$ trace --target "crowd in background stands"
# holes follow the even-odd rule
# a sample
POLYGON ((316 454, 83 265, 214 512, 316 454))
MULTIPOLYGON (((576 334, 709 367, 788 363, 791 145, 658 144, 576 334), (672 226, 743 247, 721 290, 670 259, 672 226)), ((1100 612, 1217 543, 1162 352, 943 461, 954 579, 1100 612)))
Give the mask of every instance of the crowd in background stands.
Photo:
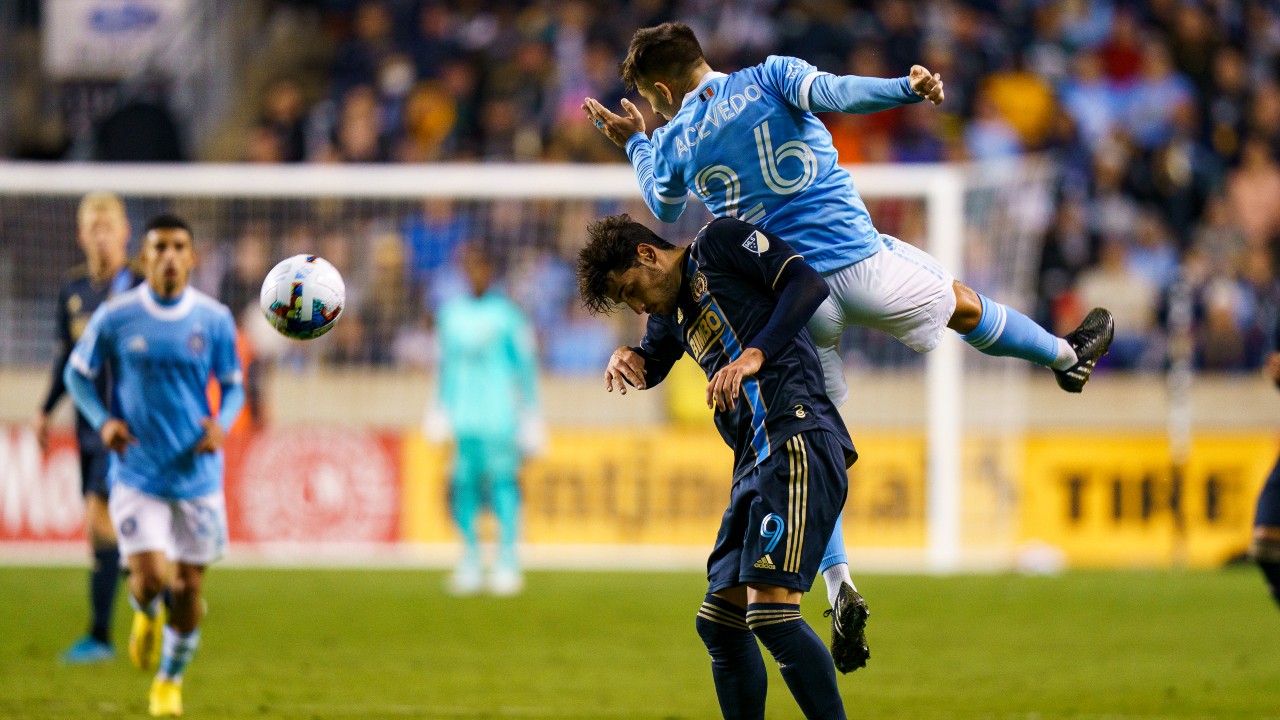
MULTIPOLYGON (((1106 305, 1117 317, 1116 342, 1102 366, 1155 371, 1166 365, 1170 288, 1187 287, 1192 299, 1197 367, 1229 371, 1256 368, 1268 349, 1280 299, 1276 274, 1280 227, 1280 4, 1266 0, 644 0, 608 3, 565 0, 262 0, 272 7, 270 23, 319 28, 322 68, 276 75, 243 144, 242 160, 266 163, 492 161, 624 162, 623 154, 586 122, 578 106, 586 95, 617 109, 624 92, 616 72, 634 30, 674 18, 693 26, 714 69, 728 71, 760 62, 770 54, 796 55, 831 73, 894 78, 920 63, 944 77, 947 100, 937 108, 924 103, 869 115, 823 114, 843 162, 989 161, 1025 153, 1052 157, 1058 169, 1038 270, 1036 298, 1023 308, 1060 334, 1073 327, 1091 306, 1106 305)), ((332 255, 351 285, 353 308, 325 348, 331 361, 401 363, 427 357, 432 309, 457 283, 449 260, 460 242, 485 241, 502 248, 512 292, 537 321, 551 370, 594 373, 618 337, 635 334, 581 314, 573 299, 572 262, 587 220, 620 207, 552 207, 503 201, 482 207, 441 201, 422 203, 376 222, 318 222, 285 228, 246 223, 227 229, 222 261, 205 263, 203 284, 230 301, 251 301, 269 260, 292 248, 332 255)), ((880 229, 918 243, 923 222, 916 214, 869 206, 880 229)), ((707 216, 693 201, 671 239, 685 241, 707 216)), ((885 339, 848 334, 851 341, 871 346, 885 339)), ((639 203, 625 209, 648 218, 639 203)), ((650 131, 661 120, 647 114, 650 131)))
MULTIPOLYGON (((807 1, 735 0, 642 1, 625 3, 333 0, 303 5, 322 14, 335 42, 327 93, 310 104, 287 78, 273 86, 245 154, 249 160, 273 162, 409 162, 445 160, 619 162, 623 155, 582 119, 579 104, 588 95, 616 108, 623 92, 616 69, 634 29, 675 18, 694 26, 713 67, 724 72, 760 62, 769 54, 797 55, 830 72, 883 77, 904 75, 915 62, 943 75, 948 99, 940 108, 918 105, 866 116, 824 115, 844 162, 985 160, 1023 153, 1050 153, 1061 165, 1055 217, 1045 238, 1035 312, 1049 326, 1063 332, 1094 304, 1110 306, 1118 321, 1110 366, 1158 370, 1164 362, 1168 290, 1181 272, 1194 292, 1198 366, 1222 371, 1256 367, 1267 349, 1276 306, 1276 249, 1280 234, 1280 12, 1273 3, 1244 0, 1066 0, 807 1)), ((421 251, 423 233, 459 231, 458 223, 429 209, 405 233, 401 252, 421 251)), ((410 256, 408 266, 434 263, 410 256)))

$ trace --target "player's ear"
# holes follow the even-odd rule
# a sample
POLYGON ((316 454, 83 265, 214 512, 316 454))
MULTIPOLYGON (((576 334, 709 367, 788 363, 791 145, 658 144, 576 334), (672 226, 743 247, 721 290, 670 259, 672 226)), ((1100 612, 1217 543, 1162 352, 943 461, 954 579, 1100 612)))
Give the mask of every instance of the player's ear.
POLYGON ((652 245, 645 243, 639 243, 637 246, 637 259, 641 265, 653 265, 656 260, 656 248, 652 245))
POLYGON ((674 104, 674 96, 671 90, 667 84, 662 82, 654 82, 654 88, 656 93, 665 99, 666 103, 670 104, 674 104))

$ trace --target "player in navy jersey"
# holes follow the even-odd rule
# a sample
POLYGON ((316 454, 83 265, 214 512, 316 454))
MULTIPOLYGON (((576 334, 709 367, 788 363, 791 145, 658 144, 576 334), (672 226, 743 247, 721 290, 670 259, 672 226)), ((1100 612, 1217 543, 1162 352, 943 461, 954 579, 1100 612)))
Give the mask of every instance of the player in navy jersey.
POLYGON ((689 248, 676 247, 624 214, 591 224, 589 241, 578 257, 579 294, 591 312, 610 312, 620 304, 649 317, 641 345, 616 349, 606 369, 606 388, 626 393, 628 384, 643 390, 661 382, 681 355, 688 353, 703 369, 709 381, 705 396, 718 430, 735 455, 731 496, 708 562, 708 589, 695 624, 711 656, 713 680, 725 718, 764 718, 767 677, 757 638, 774 657, 791 692, 807 718, 845 718, 830 654, 799 613, 800 599, 810 589, 827 541, 847 497, 847 468, 856 458, 854 447, 834 404, 826 395, 822 366, 805 324, 829 293, 827 283, 786 242, 737 219, 723 218, 706 225, 689 248))
POLYGON ((143 670, 159 665, 149 693, 149 709, 153 716, 182 715, 181 677, 199 645, 204 569, 224 554, 227 536, 223 480, 223 439, 246 399, 235 344, 235 326, 230 309, 187 284, 195 259, 191 229, 181 218, 163 214, 148 222, 141 255, 146 283, 105 303, 95 312, 70 357, 63 379, 82 413, 111 453, 107 477, 111 488, 109 512, 130 570, 129 593, 135 612, 129 643, 130 659, 143 670), (110 371, 115 386, 108 406, 93 391, 93 378, 110 371), (207 384, 212 375, 221 385, 222 405, 216 415, 209 407, 207 384), (168 590, 169 608, 161 599, 168 590))
MULTIPOLYGON (((831 75, 798 58, 771 56, 763 63, 728 75, 712 71, 691 28, 678 22, 637 30, 620 71, 624 83, 636 89, 668 123, 647 138, 643 118, 633 104, 623 99, 624 117, 588 97, 582 107, 599 130, 625 150, 636 171, 645 202, 657 218, 670 223, 682 213, 689 193, 696 195, 714 216, 741 218, 785 239, 825 278, 833 291, 808 325, 824 365, 828 394, 840 406, 848 392, 838 345, 843 328, 855 324, 885 330, 920 353, 934 349, 949 327, 983 353, 1021 358, 1053 369, 1062 389, 1079 393, 1112 340, 1113 324, 1109 311, 1095 308, 1067 338, 1056 338, 1029 318, 966 287, 927 253, 877 231, 848 173, 840 168, 830 134, 813 112, 867 113, 925 100, 938 104, 944 99, 942 78, 914 65, 907 77, 889 79, 831 75)), ((822 566, 833 611, 833 657, 843 673, 863 665, 867 659, 844 641, 840 623, 843 596, 853 590, 839 522, 822 566)))
MULTIPOLYGON (((1280 460, 1278 460, 1266 481, 1258 499, 1254 525, 1254 535, 1250 549, 1250 554, 1262 570, 1268 587, 1274 600, 1280 605, 1280 460)), ((1268 357, 1265 367, 1266 374, 1280 390, 1280 319, 1278 319, 1273 341, 1277 350, 1268 357)))
MULTIPOLYGON (((127 262, 127 245, 130 232, 123 201, 115 193, 95 192, 83 197, 77 210, 77 241, 85 255, 85 264, 74 268, 59 291, 57 310, 58 351, 54 361, 51 386, 34 424, 35 433, 42 450, 47 451, 49 416, 66 392, 63 374, 70 352, 93 312, 106 300, 138 284, 141 277, 127 262)), ((80 459, 81 484, 85 507, 86 527, 94 558, 89 583, 91 616, 89 632, 73 644, 62 656, 64 663, 79 664, 110 660, 115 654, 111 639, 111 619, 120 571, 120 555, 108 513, 107 452, 96 432, 77 411, 76 416, 76 436, 80 459)), ((101 374, 94 385, 100 398, 110 394, 109 375, 101 374)))

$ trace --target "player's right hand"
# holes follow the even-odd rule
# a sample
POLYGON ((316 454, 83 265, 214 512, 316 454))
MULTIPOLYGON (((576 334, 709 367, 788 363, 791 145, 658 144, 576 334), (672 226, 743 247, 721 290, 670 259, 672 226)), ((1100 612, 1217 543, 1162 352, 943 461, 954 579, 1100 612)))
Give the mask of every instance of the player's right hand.
POLYGON ((627 113, 626 117, 619 116, 606 108, 594 98, 585 98, 581 107, 598 130, 621 148, 625 148, 628 140, 637 133, 645 133, 645 121, 638 108, 626 98, 622 99, 622 109, 627 113))
POLYGON ((131 433, 127 425, 121 418, 110 418, 103 423, 100 434, 105 446, 110 450, 122 454, 128 445, 138 443, 131 433))
POLYGON ((616 383, 622 395, 626 395, 628 383, 640 390, 646 389, 645 379, 645 359, 630 347, 624 345, 615 350, 611 357, 607 367, 605 375, 607 391, 612 392, 616 383))
POLYGON ((40 412, 32 422, 32 429, 42 454, 48 453, 49 437, 49 422, 47 413, 40 412))

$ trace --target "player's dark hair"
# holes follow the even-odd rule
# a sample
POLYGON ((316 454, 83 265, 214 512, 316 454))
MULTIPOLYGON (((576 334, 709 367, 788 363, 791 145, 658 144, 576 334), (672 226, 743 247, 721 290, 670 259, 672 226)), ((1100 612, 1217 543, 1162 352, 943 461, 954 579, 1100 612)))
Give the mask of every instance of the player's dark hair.
POLYGON ((637 248, 642 242, 664 250, 675 249, 676 246, 663 239, 647 227, 635 221, 626 213, 609 216, 588 225, 589 239, 585 247, 579 252, 577 272, 579 293, 585 307, 593 314, 607 314, 616 308, 615 304, 607 295, 608 278, 611 273, 622 272, 639 264, 637 248))
POLYGON ((186 231, 190 237, 194 240, 194 233, 188 223, 177 215, 168 213, 164 213, 153 217, 148 221, 144 229, 144 234, 148 233, 153 230, 162 229, 178 229, 186 231))
POLYGON ((680 22, 668 22, 657 26, 637 30, 632 38, 627 56, 619 66, 619 73, 628 91, 633 90, 641 80, 669 82, 673 80, 681 80, 705 56, 692 28, 680 22))

